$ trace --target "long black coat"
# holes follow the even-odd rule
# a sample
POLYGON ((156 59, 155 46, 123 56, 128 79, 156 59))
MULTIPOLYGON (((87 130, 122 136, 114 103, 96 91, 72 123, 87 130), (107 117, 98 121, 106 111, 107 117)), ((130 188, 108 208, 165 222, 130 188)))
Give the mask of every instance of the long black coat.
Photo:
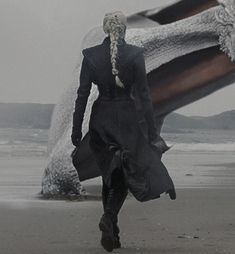
MULTIPOLYGON (((95 156, 97 164, 101 172, 102 177, 107 185, 111 185, 111 175, 114 169, 118 167, 123 169, 126 182, 130 190, 137 200, 144 201, 160 197, 160 194, 174 188, 174 184, 161 160, 161 154, 148 142, 157 138, 156 124, 154 120, 153 109, 148 86, 147 81, 143 49, 125 42, 118 46, 118 52, 117 67, 119 71, 119 77, 126 87, 124 89, 119 87, 115 84, 115 78, 112 74, 112 67, 110 59, 110 38, 106 37, 101 44, 82 50, 84 57, 82 63, 80 75, 80 85, 77 91, 77 98, 75 104, 75 110, 73 114, 73 127, 72 134, 78 137, 81 133, 81 128, 88 97, 93 83, 98 86, 99 95, 92 107, 89 125, 89 130, 90 138, 89 145, 95 156), (139 124, 135 98, 138 97, 141 103, 144 116, 148 126, 148 134, 149 140, 143 133, 139 124)), ((77 168, 79 174, 79 164, 77 168)))

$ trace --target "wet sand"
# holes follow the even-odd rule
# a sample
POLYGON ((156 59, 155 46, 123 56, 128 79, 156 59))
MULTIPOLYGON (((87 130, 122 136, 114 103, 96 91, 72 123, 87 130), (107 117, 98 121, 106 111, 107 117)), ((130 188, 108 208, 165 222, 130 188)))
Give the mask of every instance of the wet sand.
MULTIPOLYGON (((235 206, 234 202, 235 198, 235 194, 233 190, 199 189, 180 189, 176 191, 178 196, 176 201, 172 201, 165 195, 160 199, 144 203, 140 203, 129 197, 126 201, 120 213, 119 221, 121 229, 121 237, 123 248, 119 250, 116 250, 112 253, 142 253, 197 254, 207 254, 226 253, 233 254, 235 249, 235 206)), ((106 253, 99 244, 100 234, 97 225, 102 212, 101 201, 85 201, 79 202, 63 201, 7 202, 1 202, 0 207, 1 212, 0 216, 1 228, 0 232, 1 246, 1 254, 15 254, 21 253, 40 254, 44 253, 57 254, 67 253, 71 254, 80 253, 84 254, 97 253, 106 253)))
MULTIPOLYGON (((173 201, 165 194, 159 199, 143 203, 138 202, 129 194, 120 213, 119 219, 123 249, 114 250, 113 253, 131 253, 189 254, 218 254, 226 253, 235 254, 235 171, 232 166, 233 156, 213 154, 176 154, 172 152, 163 159, 176 183, 177 199, 173 201), (220 162, 221 166, 216 167, 220 162)), ((39 199, 40 182, 45 162, 44 158, 14 158, 1 158, 0 183, 0 254, 52 254, 73 253, 80 254, 107 253, 100 245, 100 232, 97 227, 102 211, 102 204, 100 198, 101 187, 99 178, 83 182, 90 196, 84 201, 56 201, 39 199)))

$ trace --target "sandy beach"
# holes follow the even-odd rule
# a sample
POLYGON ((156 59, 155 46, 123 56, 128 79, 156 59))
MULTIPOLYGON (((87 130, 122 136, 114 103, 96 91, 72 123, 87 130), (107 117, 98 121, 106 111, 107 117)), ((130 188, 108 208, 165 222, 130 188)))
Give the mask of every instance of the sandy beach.
MULTIPOLYGON (((199 189, 181 189, 177 191, 178 197, 176 201, 171 201, 167 196, 163 196, 161 199, 143 204, 137 202, 129 197, 120 213, 121 241, 122 239, 123 248, 112 253, 162 253, 177 254, 188 253, 197 254, 234 253, 235 245, 234 241, 235 233, 235 224, 234 219, 235 209, 234 202, 235 195, 233 190, 221 190, 211 189, 207 190, 199 189)), ((1 227, 0 234, 2 254, 28 253, 33 254, 45 253, 58 254, 67 253, 71 254, 76 253, 105 253, 99 243, 100 237, 100 233, 97 228, 98 221, 102 212, 101 201, 95 201, 71 202, 61 201, 51 201, 21 202, 8 203, 2 202, 0 207, 1 211, 0 215, 1 227)))
MULTIPOLYGON (((233 153, 182 153, 171 150, 163 160, 176 184, 177 198, 174 202, 168 196, 163 194, 160 199, 154 200, 144 203, 138 202, 129 194, 120 213, 119 219, 123 249, 114 250, 113 253, 127 253, 196 254, 212 254, 221 253, 235 254, 235 191, 235 174, 233 153)), ((41 254, 80 253, 84 254, 107 253, 100 245, 100 232, 97 227, 102 211, 102 204, 100 199, 101 183, 101 178, 92 179, 83 183, 89 195, 85 201, 45 200, 39 196, 41 180, 46 158, 42 156, 28 157, 9 157, 1 157, 0 184, 0 254, 41 254)))

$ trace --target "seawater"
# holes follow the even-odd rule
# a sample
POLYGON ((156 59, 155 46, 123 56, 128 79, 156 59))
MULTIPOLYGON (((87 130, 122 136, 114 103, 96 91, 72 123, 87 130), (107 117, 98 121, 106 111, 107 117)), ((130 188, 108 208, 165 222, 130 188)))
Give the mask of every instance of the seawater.
MULTIPOLYGON (((172 146, 171 151, 193 152, 221 152, 225 151, 230 152, 235 152, 235 130, 194 130, 184 129, 179 132, 175 133, 163 133, 161 134, 168 144, 172 146)), ((48 129, 32 129, 28 128, 26 129, 0 128, 0 156, 29 156, 27 155, 36 156, 47 156, 48 129)))
MULTIPOLYGON (((165 139, 167 143, 174 146, 165 154, 164 153, 162 160, 169 172, 177 188, 235 188, 235 131, 229 130, 183 130, 179 133, 162 133, 162 137, 165 139)), ((41 182, 43 173, 46 165, 47 151, 48 130, 34 129, 16 129, 6 128, 0 130, 0 202, 4 200, 34 200, 41 189, 41 182)), ((89 182, 83 182, 83 185, 89 185, 100 184, 100 178, 88 180, 89 182)))
POLYGON ((47 150, 48 130, 46 129, 32 129, 28 128, 24 129, 20 128, 0 128, 0 157, 5 156, 47 156, 47 150))
POLYGON ((235 152, 235 130, 193 130, 185 129, 178 133, 162 133, 162 137, 166 140, 169 145, 173 145, 172 150, 178 151, 191 152, 189 151, 200 152, 204 151, 207 152, 220 152, 226 151, 231 152, 235 152))

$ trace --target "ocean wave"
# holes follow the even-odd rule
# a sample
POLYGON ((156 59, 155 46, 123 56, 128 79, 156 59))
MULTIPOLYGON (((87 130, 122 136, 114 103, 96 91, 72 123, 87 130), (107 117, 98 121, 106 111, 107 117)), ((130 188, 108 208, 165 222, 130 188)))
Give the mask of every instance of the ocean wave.
MULTIPOLYGON (((189 143, 177 142, 171 142, 166 140, 168 145, 172 146, 171 151, 183 151, 188 152, 192 151, 197 152, 231 152, 235 152, 235 142, 219 143, 199 143, 193 142, 189 143)), ((46 154, 47 152, 47 144, 35 143, 30 143, 19 141, 14 140, 13 142, 9 142, 9 140, 0 140, 0 155, 3 154, 46 154)))
POLYGON ((15 144, 8 144, 10 143, 3 145, 0 146, 0 157, 3 156, 9 155, 14 156, 39 156, 37 155, 46 156, 47 154, 47 145, 42 145, 30 143, 26 144, 22 143, 15 144))
POLYGON ((9 143, 9 141, 7 140, 0 140, 0 145, 5 145, 9 143))
POLYGON ((172 146, 172 150, 179 151, 195 151, 202 152, 200 151, 217 152, 224 151, 231 152, 235 151, 235 143, 233 142, 229 142, 231 143, 219 143, 215 144, 207 143, 177 143, 167 144, 172 146))

